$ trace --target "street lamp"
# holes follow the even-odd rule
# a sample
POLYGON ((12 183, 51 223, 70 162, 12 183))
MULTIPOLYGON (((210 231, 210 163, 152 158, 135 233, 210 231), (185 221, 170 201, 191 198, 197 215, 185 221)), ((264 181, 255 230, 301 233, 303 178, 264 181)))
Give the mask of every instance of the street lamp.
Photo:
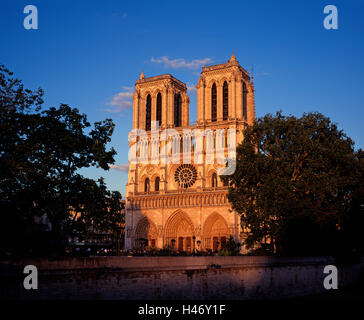
POLYGON ((195 253, 195 245, 196 237, 194 236, 192 237, 193 241, 193 256, 195 253))
POLYGON ((199 240, 198 239, 197 244, 198 249, 200 252, 200 249, 201 241, 199 240))
POLYGON ((116 228, 117 232, 116 230, 117 234, 117 246, 116 250, 117 252, 117 256, 121 255, 120 254, 121 245, 120 244, 121 240, 121 236, 122 232, 121 234, 122 228, 120 227, 118 227, 116 228))
POLYGON ((174 249, 175 243, 175 239, 172 239, 171 242, 172 249, 174 249))

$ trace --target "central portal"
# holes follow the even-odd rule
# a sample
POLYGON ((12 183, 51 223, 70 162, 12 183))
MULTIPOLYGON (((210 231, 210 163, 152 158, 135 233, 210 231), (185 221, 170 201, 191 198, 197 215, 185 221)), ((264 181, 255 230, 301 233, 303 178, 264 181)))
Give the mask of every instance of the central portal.
POLYGON ((191 252, 193 249, 192 244, 192 240, 194 236, 194 230, 193 225, 189 217, 182 211, 177 211, 167 220, 165 229, 164 246, 170 246, 180 251, 191 252))

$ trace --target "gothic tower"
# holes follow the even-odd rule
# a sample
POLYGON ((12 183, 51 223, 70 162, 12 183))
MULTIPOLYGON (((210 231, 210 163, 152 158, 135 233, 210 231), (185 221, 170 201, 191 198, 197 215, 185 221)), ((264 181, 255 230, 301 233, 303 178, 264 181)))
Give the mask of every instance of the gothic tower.
POLYGON ((142 129, 147 131, 151 131, 151 125, 152 121, 158 121, 160 129, 175 127, 187 126, 189 123, 189 99, 186 93, 187 90, 186 85, 169 74, 147 78, 145 76, 143 71, 139 78, 135 84, 135 91, 133 97, 133 129, 142 129))
POLYGON ((233 53, 231 57, 227 63, 211 66, 203 67, 197 86, 197 125, 212 124, 214 125, 222 121, 242 121, 249 125, 253 123, 255 116, 254 87, 248 72, 240 66, 233 53))

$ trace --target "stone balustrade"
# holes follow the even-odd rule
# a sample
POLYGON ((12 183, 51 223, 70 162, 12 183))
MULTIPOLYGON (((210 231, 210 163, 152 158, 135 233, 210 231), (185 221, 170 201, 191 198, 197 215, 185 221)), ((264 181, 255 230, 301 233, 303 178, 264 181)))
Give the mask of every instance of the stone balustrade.
POLYGON ((184 193, 175 192, 168 192, 162 193, 156 192, 142 193, 127 197, 127 209, 161 208, 177 208, 203 206, 223 206, 228 204, 227 193, 227 187, 222 188, 213 188, 196 191, 190 193, 185 191, 184 193))

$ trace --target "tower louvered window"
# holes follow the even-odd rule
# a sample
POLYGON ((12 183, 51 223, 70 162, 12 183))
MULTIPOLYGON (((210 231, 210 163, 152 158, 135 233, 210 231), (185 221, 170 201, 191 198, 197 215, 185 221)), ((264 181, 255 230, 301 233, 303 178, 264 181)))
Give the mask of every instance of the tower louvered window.
POLYGON ((175 94, 174 103, 174 124, 176 127, 180 127, 181 125, 181 98, 180 94, 175 94))
POLYGON ((226 81, 225 80, 223 87, 223 120, 227 120, 228 118, 228 85, 226 81))
POLYGON ((243 90, 242 94, 243 104, 243 118, 246 119, 247 119, 247 88, 245 82, 243 82, 243 90))
POLYGON ((160 127, 161 124, 162 116, 162 97, 161 93, 158 93, 157 97, 156 114, 156 119, 158 122, 160 127))
POLYGON ((145 130, 147 131, 151 130, 151 97, 152 96, 148 95, 146 101, 146 111, 145 118, 146 116, 145 126, 145 130))
POLYGON ((212 86, 211 91, 211 121, 216 121, 217 119, 217 91, 215 82, 212 86))

